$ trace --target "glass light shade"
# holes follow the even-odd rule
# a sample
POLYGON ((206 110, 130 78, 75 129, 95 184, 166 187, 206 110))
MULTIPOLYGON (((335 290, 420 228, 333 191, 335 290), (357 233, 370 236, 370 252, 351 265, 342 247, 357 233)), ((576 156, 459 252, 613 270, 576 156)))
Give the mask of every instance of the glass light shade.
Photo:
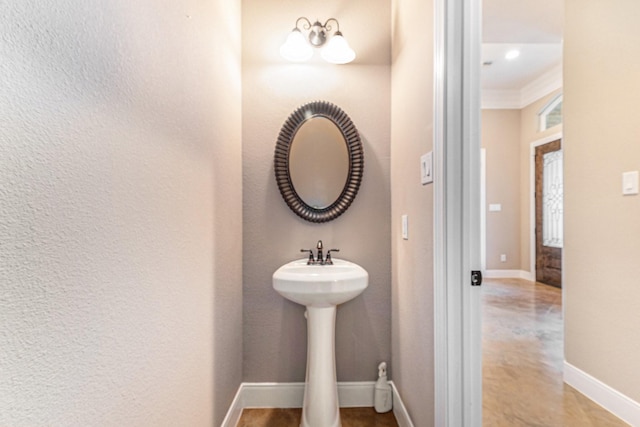
POLYGON ((328 42, 326 46, 322 49, 321 56, 328 62, 336 64, 345 64, 354 60, 356 55, 340 32, 337 32, 328 42))
POLYGON ((513 60, 519 57, 520 53, 520 51, 516 49, 508 51, 505 55, 505 58, 508 60, 513 60))
POLYGON ((284 44, 280 48, 280 53, 282 57, 290 61, 294 61, 298 62, 305 61, 311 58, 313 54, 313 49, 309 44, 302 33, 296 27, 288 36, 284 44))

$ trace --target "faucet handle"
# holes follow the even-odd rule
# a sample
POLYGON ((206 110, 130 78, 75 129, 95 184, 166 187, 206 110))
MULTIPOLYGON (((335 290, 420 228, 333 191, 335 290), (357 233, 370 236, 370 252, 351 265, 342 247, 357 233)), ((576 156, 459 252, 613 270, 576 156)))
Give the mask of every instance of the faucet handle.
POLYGON ((309 257, 307 263, 307 265, 312 265, 316 263, 315 258, 314 260, 313 250, 309 249, 301 249, 300 252, 307 252, 309 253, 309 257))
POLYGON ((331 258, 331 252, 339 252, 339 249, 331 249, 327 251, 326 259, 324 263, 326 265, 333 265, 333 262, 331 258))

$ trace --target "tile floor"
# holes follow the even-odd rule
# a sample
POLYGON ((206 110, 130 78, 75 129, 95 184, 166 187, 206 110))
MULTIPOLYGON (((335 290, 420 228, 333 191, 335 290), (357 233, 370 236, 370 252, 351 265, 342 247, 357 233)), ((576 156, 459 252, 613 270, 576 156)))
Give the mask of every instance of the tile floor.
MULTIPOLYGON (((564 383, 562 377, 563 351, 563 333, 561 291, 557 288, 518 279, 484 279, 483 291, 483 426, 488 427, 622 427, 626 424, 564 383)), ((237 427, 298 427, 302 409, 245 409, 237 427)), ((341 408, 342 427, 385 427, 398 425, 392 413, 378 414, 371 408, 341 408)), ((414 420, 415 427, 431 424, 414 420)))

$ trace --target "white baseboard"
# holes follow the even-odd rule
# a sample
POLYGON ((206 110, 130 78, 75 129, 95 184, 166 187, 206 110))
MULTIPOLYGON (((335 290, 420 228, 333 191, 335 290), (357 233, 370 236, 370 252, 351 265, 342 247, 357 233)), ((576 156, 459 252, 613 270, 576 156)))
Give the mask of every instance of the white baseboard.
POLYGON ((393 412, 399 427, 414 427, 407 410, 405 406, 393 381, 389 381, 392 387, 393 393, 393 412))
POLYGON ((627 423, 633 426, 640 426, 640 404, 576 367, 565 361, 564 364, 564 381, 571 386, 601 406, 627 423))
POLYGON ((243 408, 295 408, 302 407, 304 390, 304 383, 241 383, 241 391, 243 408))
POLYGON ((241 416, 243 407, 242 402, 242 383, 237 391, 235 396, 221 425, 221 427, 233 427, 237 426, 241 416))
MULTIPOLYGON (((243 408, 302 408, 304 393, 304 383, 242 383, 239 388, 223 422, 221 427, 235 427, 239 421, 243 408)), ((374 396, 375 382, 338 382, 338 396, 341 407, 374 407, 374 396)), ((393 411, 400 427, 414 427, 394 383, 390 381, 393 392, 393 411)))
POLYGON ((534 282, 536 281, 535 274, 535 272, 534 271, 528 272, 530 271, 520 271, 521 274, 520 277, 522 279, 534 282))
POLYGON ((485 270, 484 275, 487 278, 517 278, 531 281, 535 281, 535 277, 533 273, 528 271, 520 270, 485 270))

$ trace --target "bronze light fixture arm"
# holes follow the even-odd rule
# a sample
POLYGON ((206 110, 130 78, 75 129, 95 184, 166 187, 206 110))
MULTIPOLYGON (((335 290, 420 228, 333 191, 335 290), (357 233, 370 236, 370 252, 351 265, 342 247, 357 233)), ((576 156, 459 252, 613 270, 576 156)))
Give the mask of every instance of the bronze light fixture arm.
POLYGON ((302 21, 306 21, 306 24, 301 27, 302 29, 307 30, 311 29, 312 25, 309 19, 305 17, 299 17, 296 21, 295 27, 294 30, 297 29, 299 29, 299 23, 302 19, 302 21))
POLYGON ((339 22, 334 18, 330 18, 326 20, 323 26, 326 31, 331 31, 332 29, 332 28, 329 24, 329 22, 334 21, 336 25, 336 33, 340 33, 339 24, 339 22))
POLYGON ((308 36, 309 42, 315 47, 319 47, 325 44, 327 37, 327 33, 332 32, 333 28, 330 24, 332 21, 335 22, 336 31, 333 35, 341 35, 339 27, 339 22, 334 18, 327 19, 323 25, 318 19, 312 24, 308 18, 304 17, 299 17, 296 22, 294 30, 301 30, 309 31, 308 36))

